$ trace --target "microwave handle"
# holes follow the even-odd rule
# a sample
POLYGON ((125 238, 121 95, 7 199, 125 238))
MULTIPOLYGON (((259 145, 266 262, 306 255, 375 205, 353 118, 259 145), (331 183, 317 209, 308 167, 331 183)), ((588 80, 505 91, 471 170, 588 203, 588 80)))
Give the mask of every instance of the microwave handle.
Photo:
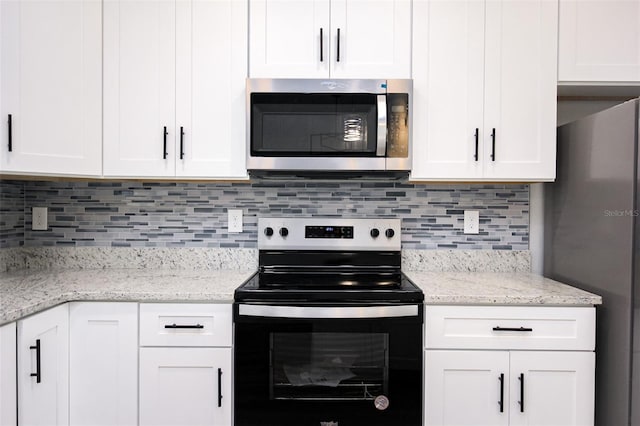
POLYGON ((387 110, 386 95, 377 95, 377 108, 378 112, 377 121, 377 141, 376 156, 380 157, 385 156, 386 152, 387 130, 387 110))

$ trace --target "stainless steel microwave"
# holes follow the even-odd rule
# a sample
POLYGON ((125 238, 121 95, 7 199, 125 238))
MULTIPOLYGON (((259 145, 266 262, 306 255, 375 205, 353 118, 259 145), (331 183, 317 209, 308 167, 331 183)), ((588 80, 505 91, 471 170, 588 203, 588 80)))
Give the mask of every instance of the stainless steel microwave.
POLYGON ((380 80, 313 79, 247 79, 248 129, 247 169, 253 174, 266 171, 277 172, 316 172, 409 172, 411 165, 411 123, 412 79, 380 80))

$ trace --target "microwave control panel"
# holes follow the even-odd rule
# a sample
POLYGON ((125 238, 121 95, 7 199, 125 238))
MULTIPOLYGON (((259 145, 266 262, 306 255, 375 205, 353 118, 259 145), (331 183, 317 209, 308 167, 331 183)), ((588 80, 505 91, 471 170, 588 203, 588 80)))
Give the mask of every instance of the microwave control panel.
POLYGON ((403 158, 408 156, 409 137, 409 110, 409 103, 408 94, 404 93, 389 93, 387 96, 387 157, 399 157, 403 158))

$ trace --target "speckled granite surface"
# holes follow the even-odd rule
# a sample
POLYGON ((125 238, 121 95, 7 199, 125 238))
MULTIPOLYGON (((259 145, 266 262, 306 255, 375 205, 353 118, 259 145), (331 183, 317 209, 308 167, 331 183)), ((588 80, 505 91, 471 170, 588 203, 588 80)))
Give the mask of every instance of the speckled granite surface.
POLYGON ((426 304, 464 304, 497 305, 594 305, 602 303, 602 297, 532 273, 476 272, 467 273, 461 272, 437 272, 405 271, 408 277, 424 291, 426 304))
MULTIPOLYGON (((169 248, 75 247, 23 247, 0 250, 0 272, 14 271, 26 268, 32 270, 59 269, 135 269, 141 268, 175 270, 257 269, 258 249, 226 248, 169 248)), ((529 250, 427 250, 403 249, 402 269, 423 271, 492 272, 530 272, 531 255, 529 250)))
MULTIPOLYGON (((56 271, 28 271, 0 274, 0 324, 9 322, 67 301, 196 301, 200 302, 213 301, 232 302, 234 289, 251 276, 252 271, 223 270, 175 271, 142 269, 132 270, 78 270, 56 271)), ((424 291, 426 304, 568 305, 590 305, 602 303, 600 297, 530 273, 423 272, 416 271, 406 271, 407 275, 424 291)))
POLYGON ((531 252, 526 250, 421 250, 402 249, 402 270, 412 270, 430 272, 529 272, 531 268, 531 252))
POLYGON ((72 269, 149 269, 180 270, 257 269, 257 249, 227 248, 133 248, 91 247, 23 247, 21 248, 0 250, 0 272, 14 271, 26 268, 31 270, 72 269), (7 253, 3 258, 2 253, 7 253))
POLYGON ((88 270, 42 271, 38 272, 28 271, 0 274, 0 324, 9 322, 67 301, 138 301, 229 302, 233 300, 233 293, 236 288, 252 275, 253 271, 222 270, 210 271, 168 271, 148 269, 130 270, 88 270))

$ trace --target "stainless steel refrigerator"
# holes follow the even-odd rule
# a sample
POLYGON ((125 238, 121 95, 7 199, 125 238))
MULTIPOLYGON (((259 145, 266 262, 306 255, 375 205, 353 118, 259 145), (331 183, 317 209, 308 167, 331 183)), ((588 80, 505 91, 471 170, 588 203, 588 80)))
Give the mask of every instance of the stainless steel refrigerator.
POLYGON ((603 304, 597 308, 596 355, 596 424, 600 426, 640 425, 640 283, 639 160, 638 137, 640 100, 636 99, 558 128, 557 181, 545 185, 544 271, 547 276, 603 296, 603 304))

